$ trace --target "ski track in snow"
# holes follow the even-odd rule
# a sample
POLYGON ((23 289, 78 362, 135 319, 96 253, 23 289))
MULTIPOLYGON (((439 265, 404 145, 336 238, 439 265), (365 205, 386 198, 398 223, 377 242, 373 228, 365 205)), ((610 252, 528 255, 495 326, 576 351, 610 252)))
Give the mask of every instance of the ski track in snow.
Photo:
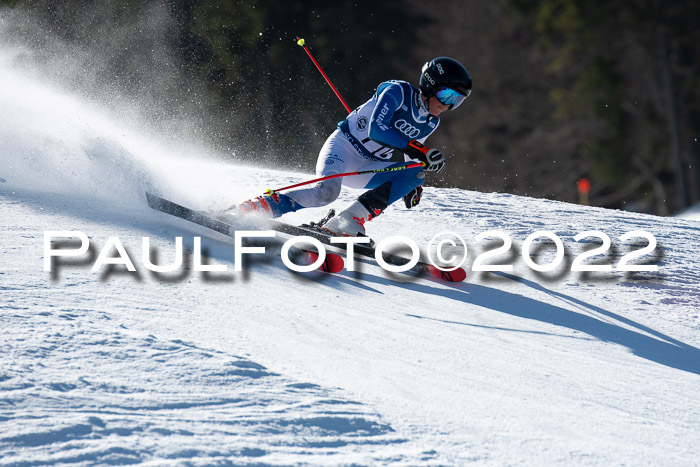
MULTIPOLYGON (((158 278, 164 289, 160 300, 126 292, 134 286, 132 279, 116 269, 87 279, 79 273, 88 268, 84 265, 76 272, 66 265, 54 278, 48 273, 37 282, 25 275, 27 266, 41 266, 41 225, 31 225, 34 210, 52 213, 74 227, 76 220, 59 216, 55 202, 42 203, 17 217, 21 206, 33 203, 29 201, 5 203, 2 197, 0 212, 3 218, 23 219, 20 227, 4 226, 3 233, 30 241, 29 250, 14 246, 2 248, 4 263, 0 278, 0 289, 4 296, 0 309, 3 334, 1 349, 4 358, 0 373, 0 422, 4 425, 0 439, 1 461, 16 465, 81 462, 111 464, 185 461, 206 464, 236 460, 236 464, 256 463, 370 463, 415 458, 431 459, 435 453, 421 454, 416 447, 403 447, 406 441, 372 409, 335 389, 284 377, 247 358, 224 351, 202 347, 182 339, 160 338, 124 324, 125 315, 173 317, 198 312, 196 302, 180 307, 176 304, 188 301, 195 285, 182 290, 179 279, 158 278), (375 453, 376 445, 388 447, 375 453)), ((110 231, 124 239, 132 234, 122 227, 110 231)), ((69 197, 65 207, 69 212, 75 201, 69 197)))
MULTIPOLYGON (((617 464, 684 465, 698 464, 700 429, 700 224, 691 220, 663 218, 500 194, 428 188, 418 210, 395 205, 368 226, 371 236, 407 235, 424 248, 436 232, 457 232, 468 241, 467 270, 488 242, 477 244, 473 236, 492 229, 510 233, 514 248, 496 261, 515 265, 512 273, 469 273, 466 283, 450 285, 432 280, 388 275, 374 265, 361 264, 362 274, 345 271, 335 276, 294 275, 281 264, 278 250, 247 264, 247 273, 194 273, 189 265, 174 275, 152 274, 141 265, 141 238, 147 235, 162 262, 172 259, 174 238, 180 235, 191 250, 195 234, 201 237, 209 261, 233 268, 234 247, 228 238, 147 208, 142 192, 147 188, 195 209, 219 210, 269 188, 289 184, 310 177, 187 157, 191 150, 163 147, 77 100, 3 70, 0 76, 9 85, 0 87, 2 162, 0 169, 0 351, 0 463, 12 465, 65 464, 359 464, 450 465, 474 462, 492 464, 617 464), (567 273, 574 256, 596 244, 590 239, 577 245, 571 237, 586 230, 602 230, 617 246, 600 263, 614 263, 629 250, 617 238, 630 230, 648 230, 659 240, 659 273, 567 273), (550 273, 529 272, 518 255, 525 237, 538 230, 553 230, 567 245, 564 266, 550 273), (91 238, 88 257, 62 264, 53 275, 43 271, 43 236, 46 230, 81 230, 91 238), (139 272, 116 267, 89 271, 102 246, 113 236, 120 238, 139 272)), ((282 220, 294 223, 322 217, 326 207, 286 215, 282 220)), ((542 264, 555 256, 547 242, 535 242, 532 257, 542 264)), ((346 189, 334 206, 342 206, 359 193, 346 189)))

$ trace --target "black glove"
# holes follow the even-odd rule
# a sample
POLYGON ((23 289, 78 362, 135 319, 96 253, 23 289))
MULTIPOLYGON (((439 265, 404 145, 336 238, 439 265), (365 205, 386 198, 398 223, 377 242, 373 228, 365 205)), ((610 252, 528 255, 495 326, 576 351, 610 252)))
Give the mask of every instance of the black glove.
POLYGON ((423 190, 421 185, 420 185, 403 197, 406 207, 409 209, 418 205, 420 201, 422 194, 423 190))
POLYGON ((423 162, 425 170, 428 171, 440 173, 444 170, 446 163, 444 157, 439 150, 432 148, 426 148, 423 144, 416 140, 411 140, 408 145, 408 146, 404 151, 410 158, 419 160, 419 161, 423 162))

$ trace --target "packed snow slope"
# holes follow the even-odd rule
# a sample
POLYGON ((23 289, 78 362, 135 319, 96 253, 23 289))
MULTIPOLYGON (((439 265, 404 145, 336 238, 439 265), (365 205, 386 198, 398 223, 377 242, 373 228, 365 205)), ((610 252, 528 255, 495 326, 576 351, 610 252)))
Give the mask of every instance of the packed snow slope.
MULTIPOLYGON (((392 235, 407 235, 423 247, 439 232, 456 232, 469 243, 468 270, 480 252, 502 245, 499 239, 476 241, 477 234, 499 229, 513 237, 513 248, 489 261, 514 265, 510 273, 469 272, 466 282, 452 285, 425 278, 390 275, 372 264, 363 264, 361 272, 326 276, 293 274, 280 262, 278 249, 246 263, 243 273, 234 272, 234 246, 229 238, 147 208, 143 194, 146 188, 195 209, 218 210, 270 189, 310 177, 195 158, 194 148, 172 147, 111 118, 107 111, 0 67, 0 97, 0 463, 13 465, 58 464, 351 464, 396 463, 408 465, 517 464, 691 465, 700 463, 700 229, 698 223, 513 196, 428 187, 417 210, 394 205, 367 227, 376 240, 392 235), (633 247, 618 238, 626 232, 645 229, 659 241, 655 253, 635 261, 660 265, 659 272, 570 272, 574 257, 596 245, 590 237, 577 244, 572 236, 588 230, 603 231, 614 245, 596 264, 614 264, 633 247), (228 272, 194 272, 191 254, 175 273, 151 273, 142 262, 142 237, 148 237, 161 265, 173 261, 177 236, 192 250, 195 236, 201 236, 208 263, 228 266, 228 272), (551 230, 563 240, 567 255, 559 269, 537 274, 524 263, 519 251, 531 232, 551 230), (91 248, 84 256, 56 261, 52 272, 44 272, 44 232, 51 230, 78 230, 89 236, 91 248), (95 272, 90 269, 111 236, 120 239, 137 270, 108 265, 95 272)), ((530 247, 535 260, 542 265, 554 259, 554 246, 541 239, 530 247)), ((309 209, 281 219, 294 223, 319 217, 326 209, 309 209)), ((340 207, 358 194, 348 189, 334 205, 340 207)))
POLYGON ((676 214, 676 217, 693 220, 700 220, 700 204, 696 204, 676 214))

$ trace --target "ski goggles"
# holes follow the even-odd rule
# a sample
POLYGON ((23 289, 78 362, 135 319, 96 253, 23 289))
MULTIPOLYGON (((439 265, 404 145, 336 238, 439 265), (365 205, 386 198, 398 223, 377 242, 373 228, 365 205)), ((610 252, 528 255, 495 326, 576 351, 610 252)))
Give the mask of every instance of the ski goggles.
POLYGON ((450 88, 442 87, 437 90, 436 95, 437 99, 444 105, 450 106, 450 109, 455 109, 466 99, 467 95, 462 94, 450 88))

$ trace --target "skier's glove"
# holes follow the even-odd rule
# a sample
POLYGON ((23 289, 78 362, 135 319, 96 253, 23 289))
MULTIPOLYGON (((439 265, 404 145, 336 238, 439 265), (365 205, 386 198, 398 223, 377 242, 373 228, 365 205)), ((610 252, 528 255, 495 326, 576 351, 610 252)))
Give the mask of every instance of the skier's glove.
POLYGON ((441 173, 444 169, 446 164, 443 155, 437 149, 425 147, 423 144, 416 140, 411 140, 408 145, 408 146, 404 151, 411 159, 415 159, 423 162, 426 171, 441 173))
POLYGON ((406 207, 409 209, 418 205, 420 201, 422 194, 423 190, 421 185, 419 185, 406 195, 403 197, 406 207))

